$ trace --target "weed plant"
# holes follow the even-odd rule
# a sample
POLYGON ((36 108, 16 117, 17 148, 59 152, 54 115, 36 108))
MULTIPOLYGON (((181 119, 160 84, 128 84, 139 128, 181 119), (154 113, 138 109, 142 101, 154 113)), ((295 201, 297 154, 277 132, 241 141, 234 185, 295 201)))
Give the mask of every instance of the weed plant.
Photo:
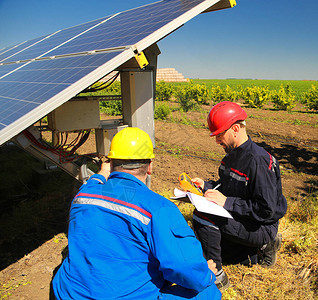
POLYGON ((193 111, 197 111, 199 110, 201 105, 205 105, 209 104, 209 91, 205 85, 195 84, 194 85, 191 81, 189 84, 184 86, 180 86, 176 88, 174 93, 175 97, 179 103, 181 108, 184 112, 193 111))
POLYGON ((173 94, 173 89, 171 85, 166 83, 165 81, 161 81, 156 83, 156 95, 155 100, 158 101, 169 101, 171 98, 173 94))
POLYGON ((285 85, 287 86, 281 85, 279 91, 275 91, 277 90, 271 91, 270 96, 272 103, 273 101, 274 106, 277 110, 281 110, 290 111, 294 108, 296 104, 295 101, 295 92, 294 92, 289 84, 285 85))
POLYGON ((161 103, 155 103, 155 105, 154 118, 158 120, 166 120, 169 116, 171 112, 171 108, 170 107, 167 103, 163 102, 161 103))
POLYGON ((269 88, 268 86, 262 87, 253 86, 251 87, 241 88, 241 89, 238 95, 242 99, 243 99, 244 103, 248 105, 248 107, 257 108, 262 108, 269 100, 270 99, 269 88))
POLYGON ((318 86, 312 85, 312 88, 304 93, 303 100, 302 102, 308 110, 312 110, 316 112, 318 112, 318 86))

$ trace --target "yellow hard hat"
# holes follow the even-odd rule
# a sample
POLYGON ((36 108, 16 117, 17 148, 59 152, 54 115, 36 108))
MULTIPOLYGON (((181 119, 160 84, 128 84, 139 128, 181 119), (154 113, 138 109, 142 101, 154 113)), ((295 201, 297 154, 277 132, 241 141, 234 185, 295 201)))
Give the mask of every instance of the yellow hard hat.
POLYGON ((142 130, 138 128, 132 127, 127 127, 118 132, 113 138, 111 143, 110 150, 109 155, 108 153, 108 158, 115 159, 128 159, 132 160, 137 159, 135 160, 142 159, 151 159, 155 157, 153 151, 153 145, 150 138, 148 134, 142 130))

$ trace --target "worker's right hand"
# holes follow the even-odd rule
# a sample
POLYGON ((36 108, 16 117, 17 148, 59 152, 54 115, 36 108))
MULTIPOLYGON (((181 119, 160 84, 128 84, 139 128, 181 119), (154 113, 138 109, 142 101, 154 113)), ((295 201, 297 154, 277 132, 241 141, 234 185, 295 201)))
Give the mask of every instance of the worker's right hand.
POLYGON ((106 179, 107 180, 110 174, 110 163, 108 162, 103 162, 101 166, 101 168, 99 172, 98 173, 98 174, 103 175, 106 179))
POLYGON ((203 180, 199 178, 193 178, 192 181, 194 183, 198 186, 203 190, 204 188, 204 180, 203 180))
POLYGON ((209 189, 205 192, 204 196, 208 201, 213 202, 223 207, 224 207, 227 197, 220 192, 221 191, 210 189, 209 189))
POLYGON ((216 275, 218 271, 216 267, 216 266, 215 262, 211 259, 207 261, 209 269, 216 275))

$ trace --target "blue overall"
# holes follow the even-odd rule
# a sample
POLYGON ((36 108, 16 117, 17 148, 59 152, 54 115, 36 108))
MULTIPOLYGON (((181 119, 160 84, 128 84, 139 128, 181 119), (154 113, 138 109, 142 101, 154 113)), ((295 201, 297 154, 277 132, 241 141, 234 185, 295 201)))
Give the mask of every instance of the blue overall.
POLYGON ((53 279, 53 288, 56 299, 144 299, 221 299, 221 293, 214 284, 215 276, 210 270, 202 254, 202 249, 200 243, 178 209, 172 202, 148 189, 146 185, 131 174, 120 172, 112 172, 107 182, 102 175, 95 174, 81 188, 71 204, 68 237, 69 253, 53 279))
POLYGON ((229 219, 201 213, 197 211, 194 212, 194 228, 200 240, 207 259, 213 258, 220 270, 222 258, 225 262, 249 264, 257 263, 257 252, 258 248, 275 238, 278 228, 278 220, 283 217, 286 212, 287 206, 286 200, 282 193, 281 179, 279 167, 278 163, 274 157, 252 141, 250 137, 247 141, 227 154, 223 159, 219 168, 219 175, 220 179, 216 182, 205 182, 205 190, 212 188, 221 182, 221 186, 217 189, 227 197, 224 207, 231 213, 234 219, 229 219))

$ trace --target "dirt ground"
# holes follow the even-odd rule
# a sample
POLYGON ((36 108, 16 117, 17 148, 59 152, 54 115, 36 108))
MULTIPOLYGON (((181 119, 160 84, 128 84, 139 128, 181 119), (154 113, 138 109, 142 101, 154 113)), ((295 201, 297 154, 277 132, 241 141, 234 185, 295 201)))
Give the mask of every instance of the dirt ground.
MULTIPOLYGON (((309 114, 303 111, 296 111, 292 113, 274 111, 269 109, 261 110, 247 108, 248 118, 248 132, 252 139, 276 157, 281 165, 283 191, 286 197, 293 200, 298 200, 318 189, 318 114, 309 114)), ((210 138, 206 123, 206 115, 209 108, 205 107, 206 112, 193 112, 185 114, 174 113, 175 118, 186 119, 196 125, 195 127, 174 122, 156 121, 155 126, 156 144, 154 164, 154 170, 151 181, 152 189, 166 196, 172 196, 173 188, 178 186, 177 181, 178 175, 183 172, 187 172, 192 177, 200 177, 205 179, 217 178, 217 170, 224 153, 222 148, 216 144, 214 138, 210 138)), ((62 251, 67 244, 67 240, 61 230, 61 233, 47 239, 47 241, 20 257, 0 271, 1 299, 48 299, 50 282, 54 269, 61 263, 62 251)), ((94 138, 93 136, 80 148, 80 152, 94 152, 94 138)), ((73 189, 66 200, 69 204, 77 187, 75 183, 73 189)), ((0 242, 3 249, 6 244, 6 238, 0 242)), ((63 218, 67 225, 67 215, 64 211, 63 218)), ((59 201, 57 198, 52 201, 59 201)))

